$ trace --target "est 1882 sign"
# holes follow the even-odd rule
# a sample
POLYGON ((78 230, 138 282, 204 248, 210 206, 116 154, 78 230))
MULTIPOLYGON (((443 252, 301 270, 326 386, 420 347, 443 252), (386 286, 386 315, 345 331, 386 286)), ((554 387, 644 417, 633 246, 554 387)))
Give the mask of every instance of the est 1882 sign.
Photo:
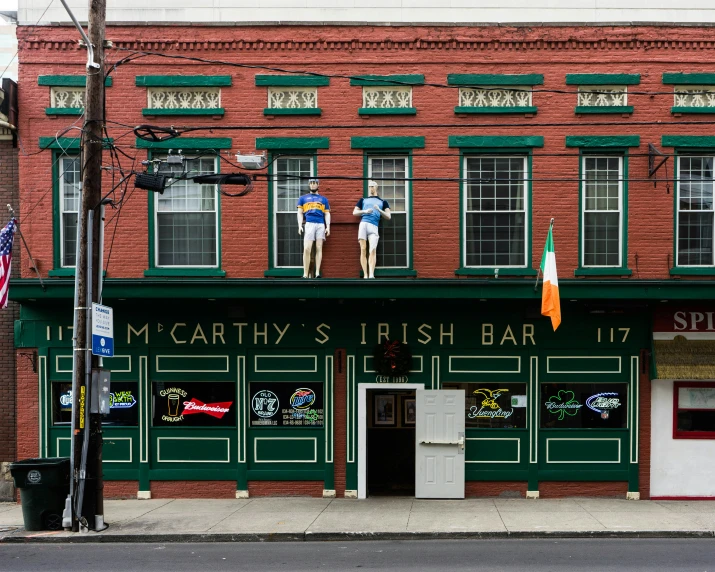
POLYGON ((113 315, 112 308, 95 303, 92 303, 92 354, 104 357, 114 357, 113 315))

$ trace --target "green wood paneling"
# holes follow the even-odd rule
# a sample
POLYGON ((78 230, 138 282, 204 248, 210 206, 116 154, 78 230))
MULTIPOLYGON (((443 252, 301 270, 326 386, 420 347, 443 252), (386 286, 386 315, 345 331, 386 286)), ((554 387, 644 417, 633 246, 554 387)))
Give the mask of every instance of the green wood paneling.
POLYGON ((223 87, 232 85, 232 77, 229 75, 220 75, 216 76, 206 75, 147 75, 145 76, 136 76, 136 86, 143 87, 223 87))
POLYGON ((566 85, 636 85, 640 84, 640 74, 566 74, 566 85))
POLYGON ((600 149, 605 148, 621 148, 636 147, 640 146, 640 136, 634 135, 618 136, 620 135, 598 136, 575 135, 571 136, 566 136, 566 147, 596 148, 600 149))
POLYGON ((255 75, 255 86, 262 86, 277 87, 288 86, 305 87, 316 86, 314 87, 327 86, 330 84, 330 77, 315 75, 255 75))
POLYGON ((225 112, 224 108, 187 108, 189 109, 181 108, 142 108, 142 115, 149 116, 223 116, 225 112))
POLYGON ((356 149, 413 149, 418 148, 420 149, 425 147, 425 138, 422 136, 379 136, 375 137, 365 136, 355 136, 351 138, 351 148, 356 149))
POLYGON ((629 114, 633 112, 634 108, 633 106, 575 106, 575 114, 622 114, 626 113, 629 114))
POLYGON ((255 373, 291 373, 295 372, 308 373, 315 373, 319 372, 317 355, 306 356, 294 355, 256 355, 254 362, 255 373))
POLYGON ((550 374, 621 374, 627 364, 621 356, 582 356, 546 356, 547 373, 550 374))
POLYGON ((198 355, 194 356, 178 355, 156 355, 156 373, 227 373, 230 369, 230 360, 228 355, 198 355))
POLYGON ((466 148, 520 148, 543 147, 544 143, 544 136, 480 136, 458 135, 453 135, 449 137, 449 147, 466 148))
POLYGON ((399 107, 389 108, 362 108, 362 107, 358 109, 358 115, 416 115, 417 109, 413 107, 397 108, 399 107))
POLYGON ((536 114, 539 109, 535 106, 524 106, 502 107, 484 106, 486 107, 475 107, 455 106, 454 111, 456 113, 471 114, 536 114))
POLYGON ((223 437, 195 437, 187 435, 186 437, 159 437, 156 441, 156 461, 159 465, 166 462, 184 463, 189 462, 217 462, 228 463, 231 459, 230 439, 223 437))
POLYGON ((133 437, 112 437, 105 434, 103 441, 103 459, 104 463, 111 462, 132 463, 135 459, 133 457, 133 437))
POLYGON ((449 356, 448 373, 488 373, 509 373, 516 374, 522 372, 522 358, 519 356, 501 356, 486 355, 482 356, 449 356))
POLYGON ((680 72, 676 73, 666 73, 668 72, 662 74, 662 80, 663 84, 682 85, 715 85, 715 73, 684 73, 680 72))
POLYGON ((253 436, 254 458, 254 464, 273 462, 288 463, 292 464, 299 463, 319 463, 318 449, 321 444, 317 437, 304 436, 297 434, 290 434, 288 429, 285 437, 265 437, 253 436))
POLYGON ((543 74, 448 74, 448 85, 476 86, 517 86, 522 85, 527 86, 542 85, 544 80, 543 74))
POLYGON ((423 74, 404 74, 402 75, 364 75, 351 77, 350 82, 350 86, 377 86, 422 85, 426 82, 423 74))
POLYGON ((307 150, 326 149, 330 147, 329 137, 258 137, 256 140, 256 149, 279 150, 307 150))
MULTIPOLYGON (((42 75, 38 77, 38 85, 44 86, 61 87, 86 87, 86 75, 42 75)), ((105 86, 107 87, 112 86, 113 81, 111 76, 105 79, 105 86)))
POLYGON ((585 463, 612 463, 619 464, 623 462, 622 441, 620 437, 608 437, 605 433, 603 437, 587 439, 559 438, 552 438, 546 437, 545 441, 546 445, 545 455, 547 464, 558 463, 580 464, 585 463))
POLYGON ((466 462, 471 463, 481 464, 510 463, 519 464, 523 461, 521 449, 521 437, 493 437, 487 436, 485 431, 470 431, 468 436, 465 450, 466 462))
POLYGON ((283 115, 314 116, 319 116, 323 113, 321 108, 264 108, 263 114, 267 116, 274 115, 283 115))
POLYGON ((170 140, 154 142, 136 138, 135 144, 138 149, 164 150, 175 149, 190 150, 231 149, 232 145, 232 138, 220 138, 182 137, 177 137, 170 140))
POLYGON ((715 148, 715 136, 687 135, 663 135, 661 141, 662 146, 667 147, 690 148, 703 148, 710 149, 715 148))

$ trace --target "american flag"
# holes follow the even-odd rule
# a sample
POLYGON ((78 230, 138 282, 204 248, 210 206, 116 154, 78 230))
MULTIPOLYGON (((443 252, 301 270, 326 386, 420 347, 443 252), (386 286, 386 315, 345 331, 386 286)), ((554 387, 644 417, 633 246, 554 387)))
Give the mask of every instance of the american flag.
POLYGON ((0 308, 6 308, 8 302, 9 284, 11 268, 13 239, 16 229, 16 219, 12 218, 8 224, 0 232, 0 308))

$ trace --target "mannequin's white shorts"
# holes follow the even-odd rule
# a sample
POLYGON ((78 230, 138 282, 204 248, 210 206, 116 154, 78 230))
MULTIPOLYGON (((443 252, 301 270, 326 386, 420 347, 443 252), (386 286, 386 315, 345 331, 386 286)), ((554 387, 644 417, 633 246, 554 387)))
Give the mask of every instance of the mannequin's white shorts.
POLYGON ((316 240, 325 240, 325 225, 321 223, 306 222, 304 230, 304 242, 312 242, 316 240))
POLYGON ((371 251, 376 249, 378 244, 379 238, 378 226, 364 221, 361 221, 359 225, 358 240, 368 240, 371 251))

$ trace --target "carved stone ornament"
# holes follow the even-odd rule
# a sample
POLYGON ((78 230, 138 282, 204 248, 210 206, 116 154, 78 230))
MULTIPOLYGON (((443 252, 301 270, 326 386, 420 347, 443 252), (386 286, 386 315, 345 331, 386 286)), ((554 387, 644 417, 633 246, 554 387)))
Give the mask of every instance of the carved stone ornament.
POLYGON ((267 107, 273 109, 314 109, 318 107, 317 99, 317 87, 270 87, 268 90, 268 103, 267 107))
POLYGON ((148 108, 153 109, 216 109, 221 107, 221 92, 220 88, 191 87, 186 88, 162 87, 160 88, 151 88, 147 89, 148 108))
POLYGON ((627 86, 579 86, 578 101, 577 105, 581 107, 618 107, 627 106, 627 86))
POLYGON ((527 87, 522 87, 518 86, 506 88, 502 87, 490 87, 487 86, 478 88, 465 87, 459 89, 459 107, 528 107, 532 106, 532 90, 527 87))
POLYGON ((52 87, 50 92, 51 96, 51 103, 50 107, 55 108, 60 108, 64 109, 69 108, 75 109, 85 107, 85 87, 52 87))
POLYGON ((381 86, 379 87, 363 87, 363 107, 377 109, 412 108, 412 86, 381 86))
POLYGON ((674 107, 680 107, 709 108, 715 108, 715 86, 690 86, 686 87, 675 87, 674 100, 674 107))

